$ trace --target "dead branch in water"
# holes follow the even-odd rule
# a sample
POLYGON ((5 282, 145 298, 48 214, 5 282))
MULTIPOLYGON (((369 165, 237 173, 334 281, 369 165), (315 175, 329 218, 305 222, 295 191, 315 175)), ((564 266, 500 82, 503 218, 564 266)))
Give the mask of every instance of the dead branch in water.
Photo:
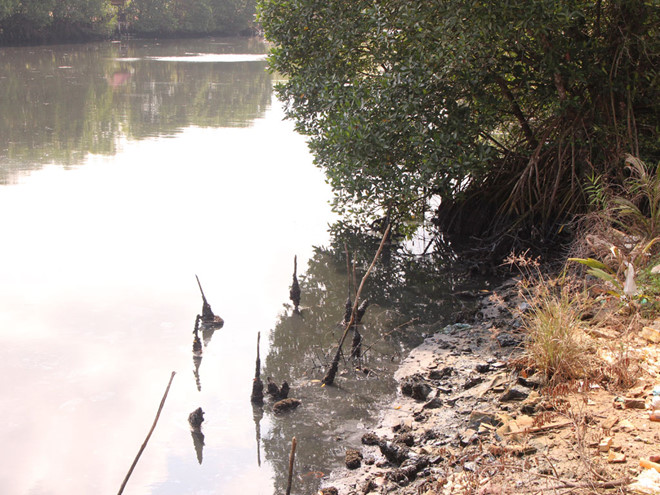
POLYGON ((286 491, 286 495, 290 495, 291 491, 292 483, 293 471, 293 467, 295 458, 295 454, 297 442, 295 437, 292 437, 292 443, 291 450, 289 458, 289 469, 287 487, 286 491))
POLYGON ((155 428, 162 410, 174 377, 177 372, 173 371, 157 412, 155 419, 151 428, 149 432, 137 454, 119 490, 118 495, 121 495, 133 471, 153 432, 155 428))
POLYGON ((343 344, 350 329, 356 320, 356 316, 361 295, 364 285, 378 258, 383 249, 385 242, 388 237, 390 230, 390 226, 389 223, 384 233, 377 251, 371 263, 363 277, 358 288, 349 321, 346 323, 344 331, 339 343, 337 351, 332 362, 331 366, 322 381, 323 385, 332 385, 337 372, 343 344))

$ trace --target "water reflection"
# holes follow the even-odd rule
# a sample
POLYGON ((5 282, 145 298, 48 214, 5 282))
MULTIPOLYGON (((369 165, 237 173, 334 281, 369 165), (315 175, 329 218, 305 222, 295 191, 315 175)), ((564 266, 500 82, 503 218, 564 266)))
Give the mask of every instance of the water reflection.
POLYGON ((355 356, 351 356, 348 342, 340 366, 340 373, 333 387, 321 387, 321 382, 343 330, 349 304, 346 298, 347 286, 355 287, 373 257, 380 240, 379 236, 352 230, 338 224, 329 246, 317 248, 300 280, 301 299, 305 301, 305 312, 297 315, 288 304, 271 334, 270 350, 265 362, 264 375, 290 381, 292 396, 302 400, 302 406, 286 415, 273 415, 271 432, 263 438, 265 457, 275 466, 276 490, 283 491, 286 486, 287 461, 291 438, 295 436, 298 441, 296 488, 301 493, 314 494, 320 482, 317 475, 342 464, 346 446, 359 447, 362 432, 397 390, 391 373, 407 350, 421 341, 419 324, 452 322, 462 303, 450 295, 479 283, 468 276, 468 272, 447 245, 424 256, 414 255, 415 246, 388 245, 384 256, 366 281, 363 297, 371 301, 362 307, 363 320, 356 328, 355 356), (352 276, 350 264, 355 266, 356 276, 352 276), (347 263, 347 252, 354 263, 347 263))
MULTIPOLYGON (((329 192, 320 172, 314 168, 304 141, 283 118, 282 106, 268 100, 269 110, 249 127, 187 127, 173 137, 118 141, 116 154, 94 154, 72 161, 69 171, 57 159, 40 169, 44 157, 18 164, 17 185, 0 187, 0 211, 4 211, 0 252, 5 262, 0 267, 0 390, 2 394, 0 439, 7 453, 0 464, 0 493, 113 493, 127 472, 125 459, 135 453, 153 419, 153 410, 162 397, 161 383, 174 369, 179 372, 148 447, 130 481, 130 492, 139 495, 164 495, 185 493, 220 493, 273 494, 273 467, 255 449, 255 420, 248 396, 254 373, 254 343, 257 332, 272 328, 291 280, 290 260, 296 252, 302 268, 310 256, 312 243, 326 242, 329 192), (197 387, 191 355, 194 316, 204 308, 192 275, 199 272, 208 301, 227 320, 221 332, 200 325, 198 332, 203 358, 197 370, 201 391, 197 387), (199 463, 186 416, 199 405, 209 412, 204 427, 203 465, 199 463), (301 204, 307 206, 294 217, 289 213, 301 204), (253 217, 261 220, 258 230, 254 228, 253 217)), ((267 411, 259 421, 262 436, 270 435, 271 421, 267 411)), ((17 126, 18 116, 3 111, 1 126, 11 117, 17 126)), ((107 85, 106 72, 98 71, 98 85, 107 85)), ((136 80, 132 77, 116 91, 130 87, 136 80)), ((66 107, 67 99, 49 107, 66 107)), ((72 142, 51 145, 63 149, 72 142)), ((4 168, 6 150, 0 150, 4 168)))
POLYGON ((202 464, 203 460, 204 435, 200 429, 191 429, 191 434, 196 455, 197 460, 200 465, 202 464))
POLYGON ((253 416, 255 425, 256 437, 257 463, 258 466, 261 467, 261 421, 264 415, 264 411, 262 405, 253 404, 253 416))
POLYGON ((313 494, 322 474, 341 462, 346 442, 357 442, 367 420, 395 388, 388 372, 419 337, 410 319, 443 319, 458 307, 446 291, 462 290, 464 281, 451 255, 419 257, 392 246, 367 283, 365 295, 371 302, 359 329, 363 340, 360 361, 345 357, 335 386, 320 388, 320 380, 342 330, 349 279, 345 251, 351 253, 359 276, 375 252, 379 238, 337 228, 329 245, 326 225, 330 220, 328 187, 291 123, 282 123, 282 107, 263 96, 273 94, 261 61, 216 63, 156 61, 148 57, 188 57, 187 53, 250 53, 249 46, 214 46, 201 51, 187 42, 148 46, 133 42, 122 47, 108 45, 20 48, 0 60, 2 119, 0 123, 0 162, 6 182, 18 179, 16 186, 0 187, 0 210, 3 216, 0 275, 0 390, 2 394, 0 438, 8 453, 0 464, 0 493, 113 493, 126 472, 125 458, 137 449, 162 394, 160 384, 172 370, 183 371, 173 385, 158 427, 130 482, 130 493, 156 495, 187 493, 237 493, 270 495, 285 488, 291 437, 297 437, 295 494, 313 494), (259 331, 269 332, 269 351, 260 374, 280 387, 285 380, 302 405, 287 414, 273 415, 271 399, 253 407, 248 398, 255 374, 254 343, 259 331), (193 329, 189 326, 200 309, 200 290, 192 284, 193 273, 201 273, 210 303, 222 302, 223 330, 203 324, 205 295, 193 329), (302 310, 287 303, 292 285, 291 260, 295 252, 302 310), (199 406, 209 413, 197 435, 187 424, 188 413, 199 406), (229 101, 215 101, 221 91, 229 101))
POLYGON ((198 392, 201 391, 201 381, 199 373, 199 369, 202 361, 203 356, 202 345, 201 341, 199 337, 199 319, 200 321, 199 314, 195 321, 195 326, 193 332, 193 344, 192 349, 194 370, 193 371, 198 392))
POLYGON ((196 455, 199 464, 202 465, 203 459, 204 435, 201 430, 204 419, 204 412, 201 407, 199 407, 190 414, 188 419, 191 429, 191 434, 196 455))
POLYGON ((120 145, 120 137, 135 139, 161 135, 173 135, 190 125, 218 127, 245 127, 263 115, 269 104, 272 90, 271 75, 266 71, 265 46, 256 40, 228 40, 211 43, 207 40, 169 40, 155 44, 137 41, 44 47, 0 48, 0 107, 4 110, 0 123, 0 183, 14 183, 17 171, 36 169, 47 163, 76 164, 88 154, 114 154, 120 145))

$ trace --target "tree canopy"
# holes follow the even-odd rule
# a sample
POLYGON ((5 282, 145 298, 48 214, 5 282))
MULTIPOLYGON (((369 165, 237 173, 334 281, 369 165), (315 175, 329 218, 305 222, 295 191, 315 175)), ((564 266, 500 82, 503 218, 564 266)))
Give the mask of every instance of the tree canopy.
POLYGON ((32 43, 71 40, 84 40, 106 38, 116 31, 119 17, 130 32, 145 35, 201 35, 214 33, 225 34, 237 34, 254 31, 255 0, 127 0, 124 7, 113 6, 110 0, 0 0, 0 43, 32 43))
POLYGON ((658 56, 660 8, 654 0, 553 0, 480 2, 459 0, 404 1, 400 0, 259 0, 258 15, 267 39, 274 44, 270 59, 271 67, 288 78, 277 88, 300 132, 310 136, 310 146, 336 192, 335 206, 337 210, 405 218, 428 206, 433 198, 441 196, 442 224, 473 233, 487 233, 514 222, 549 233, 586 205, 582 186, 585 177, 593 174, 620 177, 626 152, 654 163, 660 158, 658 107, 658 56))

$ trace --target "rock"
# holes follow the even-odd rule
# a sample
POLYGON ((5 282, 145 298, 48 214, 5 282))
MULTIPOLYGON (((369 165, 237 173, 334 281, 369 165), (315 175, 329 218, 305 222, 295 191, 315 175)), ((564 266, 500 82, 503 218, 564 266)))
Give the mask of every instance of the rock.
POLYGON ((468 445, 473 442, 477 440, 478 436, 478 432, 473 429, 467 429, 459 435, 459 439, 462 445, 468 445))
POLYGON ((380 442, 379 447, 381 452, 385 457, 388 461, 394 464, 399 465, 408 458, 409 454, 409 448, 389 442, 380 442))
POLYGON ((472 376, 467 379, 463 386, 464 390, 467 390, 474 387, 479 384, 483 382, 483 378, 479 376, 472 376))
POLYGON ((611 429, 619 420, 620 419, 616 416, 612 415, 602 421, 601 424, 602 428, 606 431, 611 429))
POLYGON ((491 370, 489 369, 491 368, 490 364, 486 363, 482 364, 478 364, 475 368, 477 372, 482 373, 486 373, 491 370))
POLYGON ((328 488, 324 488, 319 491, 319 495, 339 495, 339 494, 338 490, 334 487, 326 487, 328 488))
POLYGON ((409 447, 413 446, 415 442, 415 439, 413 434, 408 432, 406 432, 396 436, 394 440, 397 443, 405 445, 409 447))
POLYGON ((448 367, 443 367, 442 369, 436 370, 432 370, 429 374, 429 378, 432 380, 441 380, 452 375, 454 372, 454 368, 450 366, 446 366, 448 367))
POLYGON ((436 409, 442 407, 443 403, 442 399, 436 397, 432 399, 423 406, 423 409, 436 409))
POLYGON ((599 452, 609 452, 610 449, 613 443, 613 438, 608 436, 604 438, 599 442, 598 447, 599 452))
POLYGON ((539 404, 541 403, 542 399, 538 392, 537 393, 534 389, 525 400, 521 403, 521 412, 525 414, 534 414, 536 411, 539 404))
POLYGON ((472 411, 468 420, 468 428, 473 429, 477 429, 484 423, 494 426, 498 426, 503 423, 496 417, 495 413, 488 412, 484 411, 472 411))
POLYGON ((521 342, 520 338, 509 333, 499 333, 496 337, 498 344, 502 347, 513 347, 519 345, 521 342))
POLYGON ((292 410, 296 408, 301 404, 300 400, 293 398, 286 398, 288 399, 283 399, 273 404, 273 412, 277 414, 286 412, 292 410))
POLYGON ((653 469, 644 469, 639 475, 635 482, 626 487, 634 493, 640 493, 654 495, 660 495, 660 472, 653 469))
POLYGON ((381 443, 381 439, 376 435, 372 433, 366 433, 362 436, 361 440, 362 444, 367 445, 378 445, 381 443))
POLYGON ((521 385, 530 388, 535 389, 539 389, 545 384, 546 380, 542 373, 536 373, 528 377, 518 377, 517 381, 521 385))
POLYGON ((607 463, 622 463, 626 462, 626 455, 623 453, 619 453, 612 451, 610 451, 608 455, 607 463))
POLYGON ((502 436, 507 433, 507 437, 515 441, 521 441, 527 433, 529 429, 533 427, 534 419, 530 416, 524 415, 520 415, 514 420, 510 420, 497 429, 498 435, 502 436))
POLYGON ((405 379, 401 386, 401 390, 404 395, 409 396, 416 400, 421 401, 425 400, 431 392, 432 388, 424 379, 421 375, 415 374, 405 379))
POLYGON ((420 383, 413 386, 411 397, 418 401, 425 401, 431 392, 431 386, 425 383, 420 383))
POLYGON ((352 470, 360 467, 363 456, 358 450, 352 449, 347 449, 345 457, 345 464, 347 468, 352 470))
POLYGON ((624 398, 623 405, 624 403, 624 408, 629 409, 645 409, 646 406, 645 401, 643 398, 624 398))
POLYGON ((526 399, 529 395, 530 392, 529 389, 516 385, 512 385, 501 395, 500 400, 501 402, 514 401, 520 401, 526 399))

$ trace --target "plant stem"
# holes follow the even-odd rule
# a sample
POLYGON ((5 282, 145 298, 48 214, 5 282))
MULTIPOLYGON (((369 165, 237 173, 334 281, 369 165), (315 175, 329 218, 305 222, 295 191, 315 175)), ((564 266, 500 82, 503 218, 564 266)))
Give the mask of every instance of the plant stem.
POLYGON ((351 327, 355 321, 357 309, 359 304, 360 296, 364 286, 365 282, 374 266, 383 248, 390 231, 390 225, 388 225, 384 233, 377 251, 371 263, 363 277, 357 291, 350 319, 346 325, 344 332, 340 340, 337 351, 332 362, 331 366, 322 381, 323 385, 332 385, 337 372, 343 344, 351 327))

